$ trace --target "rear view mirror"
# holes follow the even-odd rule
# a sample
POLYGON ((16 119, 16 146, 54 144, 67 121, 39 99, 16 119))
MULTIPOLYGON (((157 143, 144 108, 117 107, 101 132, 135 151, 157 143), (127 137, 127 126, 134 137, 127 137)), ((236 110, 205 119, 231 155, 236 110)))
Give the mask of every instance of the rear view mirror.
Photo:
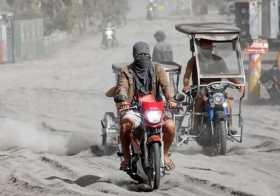
POLYGON ((122 95, 118 95, 114 97, 114 102, 116 103, 120 103, 126 101, 126 96, 122 95))
POLYGON ((174 97, 175 101, 180 102, 184 101, 185 99, 185 95, 181 93, 177 93, 174 97))

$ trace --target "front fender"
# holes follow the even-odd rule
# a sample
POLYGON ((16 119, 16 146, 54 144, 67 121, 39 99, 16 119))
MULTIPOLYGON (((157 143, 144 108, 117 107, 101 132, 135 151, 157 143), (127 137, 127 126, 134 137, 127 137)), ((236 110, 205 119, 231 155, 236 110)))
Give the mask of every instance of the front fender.
POLYGON ((161 136, 159 135, 154 135, 150 136, 147 140, 147 144, 154 143, 156 142, 161 144, 161 136))

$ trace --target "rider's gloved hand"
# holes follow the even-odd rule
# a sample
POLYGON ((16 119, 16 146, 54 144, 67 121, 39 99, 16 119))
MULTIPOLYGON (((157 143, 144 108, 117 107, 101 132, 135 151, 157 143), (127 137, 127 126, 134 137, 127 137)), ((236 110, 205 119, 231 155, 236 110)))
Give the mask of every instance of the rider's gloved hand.
POLYGON ((169 107, 172 108, 176 108, 177 107, 177 103, 173 100, 169 100, 171 101, 168 101, 169 107))
POLYGON ((130 105, 131 104, 125 101, 122 102, 118 103, 117 104, 117 109, 120 111, 129 109, 130 105))
POLYGON ((186 85, 186 87, 185 85, 182 91, 185 93, 186 93, 190 91, 190 85, 186 85))
POLYGON ((241 86, 239 90, 240 94, 243 95, 244 95, 245 91, 245 86, 241 86))

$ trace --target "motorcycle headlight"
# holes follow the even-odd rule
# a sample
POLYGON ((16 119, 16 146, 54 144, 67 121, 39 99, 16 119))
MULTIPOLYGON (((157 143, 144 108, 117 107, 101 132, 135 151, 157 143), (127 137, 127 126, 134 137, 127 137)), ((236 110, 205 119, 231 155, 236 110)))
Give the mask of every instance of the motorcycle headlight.
POLYGON ((152 111, 147 111, 145 115, 147 120, 148 120, 149 123, 155 124, 160 122, 161 121, 162 113, 161 111, 155 110, 150 110, 152 111))
POLYGON ((219 90, 223 88, 225 86, 223 84, 219 83, 216 84, 212 84, 214 85, 210 86, 214 89, 219 90))
POLYGON ((222 105, 224 103, 225 99, 224 95, 221 93, 215 93, 213 96, 213 100, 216 105, 222 105))

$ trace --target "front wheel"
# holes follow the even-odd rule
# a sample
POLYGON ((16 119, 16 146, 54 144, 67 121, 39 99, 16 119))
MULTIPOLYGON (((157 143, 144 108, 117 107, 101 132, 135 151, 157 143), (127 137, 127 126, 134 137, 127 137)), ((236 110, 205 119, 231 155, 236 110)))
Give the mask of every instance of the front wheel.
POLYGON ((150 167, 148 176, 149 178, 149 183, 152 187, 154 189, 158 189, 160 184, 161 170, 161 152, 160 143, 155 142, 155 143, 150 144, 149 153, 149 163, 150 167))
POLYGON ((217 154, 224 155, 226 154, 227 150, 227 138, 226 121, 219 121, 215 122, 216 139, 216 144, 217 154))

